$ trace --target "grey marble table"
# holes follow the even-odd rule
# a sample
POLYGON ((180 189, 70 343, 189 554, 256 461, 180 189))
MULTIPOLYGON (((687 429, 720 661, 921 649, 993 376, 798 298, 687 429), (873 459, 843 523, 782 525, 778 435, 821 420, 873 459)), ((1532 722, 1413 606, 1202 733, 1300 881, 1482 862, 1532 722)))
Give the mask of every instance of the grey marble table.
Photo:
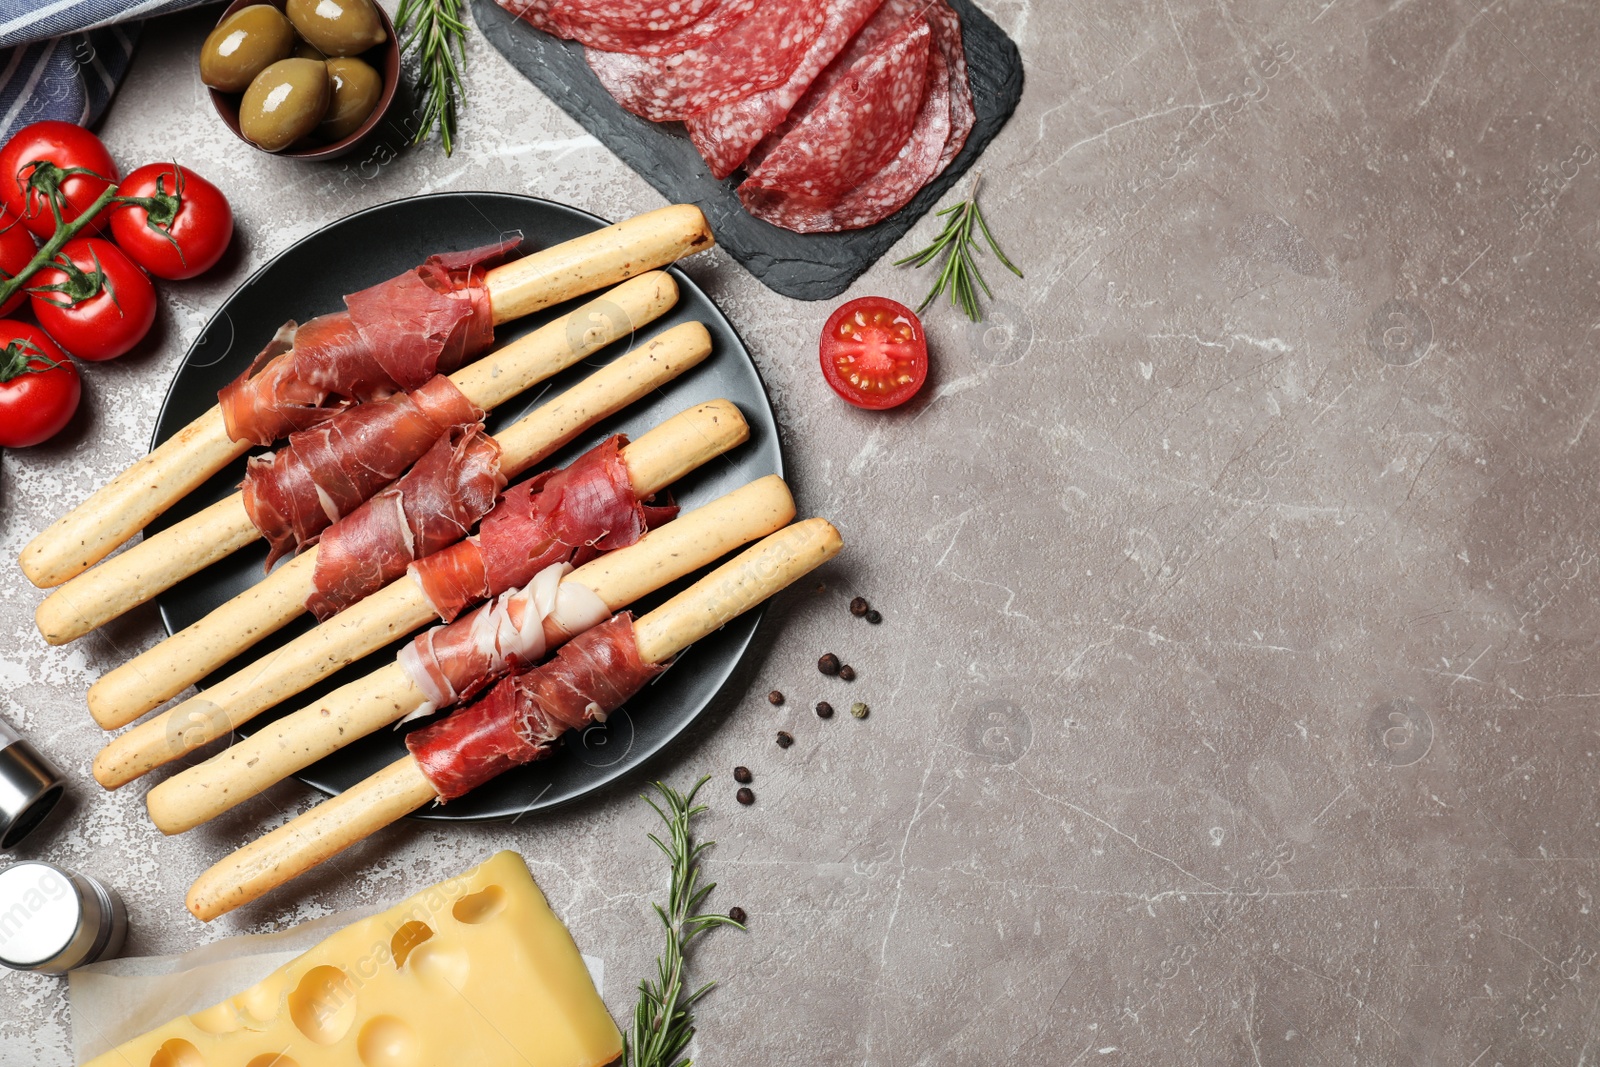
MULTIPOLYGON (((718 254, 688 266, 742 330, 773 392, 802 509, 839 522, 848 554, 779 606, 748 697, 686 738, 656 770, 677 782, 712 772, 715 899, 750 912, 751 931, 711 937, 695 968, 723 985, 703 1006, 697 1057, 706 1064, 1565 1064, 1594 1062, 1600 1031, 1600 809, 1594 797, 1600 681, 1593 633, 1600 572, 1593 487, 1600 454, 1596 224, 1600 195, 1596 11, 1591 4, 1501 0, 1112 0, 1102 3, 989 1, 1029 63, 1022 109, 984 159, 989 219, 1027 280, 1002 279, 985 326, 931 312, 934 380, 912 410, 875 416, 836 403, 819 378, 813 340, 831 307, 779 299, 718 254), (837 693, 811 665, 830 648, 856 664, 870 719, 819 721, 805 708, 837 693), (758 803, 739 808, 729 770, 752 767, 758 803), (887 616, 873 629, 845 612, 859 592, 887 616)), ((105 876, 129 899, 133 953, 162 953, 404 894, 505 846, 521 850, 583 950, 607 960, 607 999, 620 1017, 657 947, 647 904, 663 881, 632 786, 518 826, 398 827, 292 889, 203 928, 181 909, 183 888, 221 852, 315 799, 292 782, 219 824, 167 841, 147 824, 139 786, 102 796, 87 775, 101 737, 82 707, 88 682, 161 633, 147 610, 66 649, 45 648, 30 623, 39 595, 10 564, 0 568, 0 675, 11 716, 74 777, 73 805, 30 854, 105 876)), ((46 520, 142 452, 175 363, 214 305, 257 264, 330 218, 391 198, 440 188, 525 190, 618 218, 659 204, 655 194, 476 41, 458 153, 427 147, 378 166, 298 165, 248 151, 214 121, 192 67, 207 15, 153 23, 103 134, 122 161, 177 157, 221 184, 239 208, 241 255, 219 276, 164 288, 158 346, 87 373, 85 414, 60 442, 0 459, 0 555, 8 560, 46 520)), ((0 974, 0 1064, 70 1063, 69 1009, 59 980, 0 974)), ((883 263, 853 289, 916 302, 928 280, 883 263)))

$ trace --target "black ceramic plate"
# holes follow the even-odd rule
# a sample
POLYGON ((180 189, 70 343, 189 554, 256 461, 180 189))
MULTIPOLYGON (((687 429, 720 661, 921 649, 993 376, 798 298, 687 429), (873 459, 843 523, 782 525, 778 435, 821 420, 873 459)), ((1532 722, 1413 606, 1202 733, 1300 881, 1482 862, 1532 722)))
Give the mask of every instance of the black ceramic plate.
MULTIPOLYGON (((230 296, 197 339, 177 373, 156 426, 153 445, 171 436, 213 404, 218 390, 241 371, 282 323, 340 309, 342 296, 401 273, 435 252, 472 248, 520 229, 527 250, 545 247, 603 226, 603 220, 569 207, 523 196, 493 193, 450 193, 412 198, 374 207, 326 226, 277 255, 230 296)), ((604 724, 569 738, 556 757, 512 772, 467 797, 424 813, 423 818, 457 820, 504 818, 569 802, 612 782, 663 748, 716 700, 735 672, 760 619, 754 611, 691 648, 660 678, 604 724)), ((723 397, 737 403, 751 425, 751 440, 673 487, 678 501, 687 508, 701 505, 758 477, 783 471, 776 424, 757 370, 736 332, 701 290, 681 272, 672 271, 682 293, 676 309, 641 332, 636 342, 687 320, 703 321, 715 341, 713 357, 663 390, 607 421, 551 459, 550 466, 562 466, 611 433, 638 434, 698 402, 723 397)), ((158 601, 164 625, 174 633, 261 579, 266 547, 259 542, 170 589, 158 601)), ((386 730, 355 743, 299 776, 324 792, 338 793, 405 754, 401 733, 386 730)), ((490 414, 488 428, 497 431, 631 347, 622 341, 490 414)), ((245 467, 242 459, 177 505, 150 528, 157 531, 234 491, 245 467)), ((242 728, 243 734, 390 660, 392 649, 380 652, 242 728)), ((500 327, 497 340, 506 342, 569 310, 576 302, 500 327)), ((308 616, 218 673, 220 678, 309 627, 308 616)), ((688 583, 679 583, 636 607, 644 611, 688 583)))
POLYGON ((740 171, 724 181, 714 179, 680 123, 655 124, 621 109, 585 63, 582 46, 549 36, 508 13, 491 0, 472 0, 472 11, 479 28, 514 67, 671 201, 697 204, 705 212, 721 246, 775 292, 798 299, 819 300, 837 296, 897 242, 957 182, 999 132, 1020 102, 1024 71, 1018 49, 1004 32, 969 0, 949 0, 961 17, 977 123, 960 155, 901 211, 871 228, 835 234, 796 234, 756 219, 745 212, 734 191, 744 176, 740 171))

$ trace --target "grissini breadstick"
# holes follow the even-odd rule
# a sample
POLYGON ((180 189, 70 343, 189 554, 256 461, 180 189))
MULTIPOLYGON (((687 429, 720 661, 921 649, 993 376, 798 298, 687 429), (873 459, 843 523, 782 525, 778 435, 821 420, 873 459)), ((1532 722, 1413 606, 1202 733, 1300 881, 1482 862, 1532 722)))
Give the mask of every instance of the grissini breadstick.
MULTIPOLYGON (((398 662, 391 662, 369 675, 267 725, 205 761, 156 785, 145 798, 153 823, 167 835, 184 832, 220 814, 356 740, 406 717, 428 704, 428 696, 398 662)), ((796 510, 787 486, 778 475, 768 475, 647 533, 639 542, 600 557, 567 574, 560 582, 590 590, 605 606, 608 615, 710 563, 742 545, 780 530, 792 520, 796 510)), ((547 642, 550 648, 567 635, 558 630, 547 642)))
MULTIPOLYGON (((76 639, 262 536, 246 511, 242 492, 234 494, 58 586, 36 609, 36 624, 48 643, 59 644, 76 639)), ((556 320, 449 376, 472 405, 488 411, 660 317, 676 303, 679 289, 669 274, 650 272, 627 281, 561 319, 556 320)))
MULTIPOLYGON (((237 725, 295 695, 338 670, 412 632, 435 618, 434 608, 417 582, 407 575, 201 693, 117 737, 96 756, 93 773, 102 786, 112 790, 229 732, 237 725)), ((627 446, 622 454, 635 495, 643 500, 676 481, 685 474, 748 439, 749 425, 729 401, 712 401, 676 415, 627 446)))
MULTIPOLYGON (((320 549, 315 546, 270 573, 258 583, 183 630, 100 677, 88 690, 87 700, 92 717, 106 730, 128 724, 242 653, 305 612, 320 549)), ((673 328, 617 359, 495 436, 501 447, 501 470, 509 481, 541 461, 593 425, 657 389, 699 363, 711 352, 711 338, 701 323, 691 322, 673 328)))
MULTIPOLYGON (((251 443, 230 438, 219 406, 213 407, 177 434, 166 440, 33 539, 22 551, 20 563, 25 576, 40 588, 56 586, 94 565, 188 493, 250 449, 251 443)), ((693 205, 675 205, 659 209, 543 250, 487 272, 486 280, 494 323, 504 323, 670 263, 712 246, 713 238, 702 213, 693 205)))
MULTIPOLYGON (((195 916, 206 922, 262 896, 438 797, 437 789, 410 754, 352 788, 322 803, 221 860, 198 878, 187 894, 186 905, 195 916)), ((633 624, 639 654, 648 663, 659 664, 782 589, 838 553, 843 544, 836 530, 823 519, 810 519, 773 534, 633 624)))

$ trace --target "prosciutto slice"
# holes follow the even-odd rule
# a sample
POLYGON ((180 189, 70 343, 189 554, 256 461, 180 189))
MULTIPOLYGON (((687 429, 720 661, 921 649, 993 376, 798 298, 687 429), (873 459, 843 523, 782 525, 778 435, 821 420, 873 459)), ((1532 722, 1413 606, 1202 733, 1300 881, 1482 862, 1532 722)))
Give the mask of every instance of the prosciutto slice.
POLYGON ((691 139, 717 179, 726 178, 742 165, 753 149, 782 123, 807 90, 878 9, 885 0, 831 0, 826 6, 824 26, 786 82, 690 118, 687 123, 691 139))
POLYGON ((649 529, 676 516, 677 507, 649 505, 638 501, 620 450, 626 439, 619 434, 596 446, 567 468, 539 475, 506 491, 473 538, 416 561, 409 569, 442 620, 451 621, 468 605, 528 583, 538 572, 559 561, 580 565, 601 553, 633 544, 649 529))
POLYGON ((789 79, 824 28, 827 6, 812 0, 767 0, 712 39, 674 53, 657 56, 590 50, 587 61, 605 87, 623 107, 654 122, 684 119, 780 85, 789 79))
POLYGON ((483 270, 504 258, 521 243, 521 235, 465 252, 432 256, 420 267, 345 298, 346 309, 299 324, 288 322, 242 374, 222 390, 218 399, 231 438, 263 445, 325 421, 353 401, 379 399, 399 391, 416 390, 436 374, 449 373, 487 349, 493 342, 493 320, 483 270))
POLYGON ((504 483, 499 444, 478 425, 453 429, 438 440, 408 473, 322 533, 313 575, 313 591, 305 605, 321 621, 379 590, 405 573, 408 564, 459 541, 489 511, 504 483))
POLYGON ((442 802, 456 799, 511 768, 550 755, 562 733, 603 721, 661 671, 660 667, 644 662, 639 652, 631 613, 623 612, 570 640, 550 662, 525 673, 501 680, 483 699, 405 737, 407 747, 442 802))
POLYGON ((582 584, 561 580, 573 569, 570 563, 562 562, 543 569, 522 589, 511 590, 450 623, 430 628, 400 650, 398 663, 418 689, 427 695, 427 701, 403 721, 426 716, 441 708, 469 700, 504 675, 530 666, 542 660, 549 649, 604 621, 611 613, 604 601, 582 584))
POLYGON ((315 543, 322 532, 405 472, 447 431, 476 423, 484 416, 446 376, 436 376, 418 390, 346 409, 319 426, 291 434, 286 447, 251 458, 242 487, 242 500, 250 519, 271 545, 268 569, 282 556, 315 543))
POLYGON ((919 15, 901 25, 887 39, 863 56, 769 152, 738 191, 747 208, 765 195, 804 196, 821 200, 841 196, 887 165, 910 138, 924 99, 932 30, 919 15))

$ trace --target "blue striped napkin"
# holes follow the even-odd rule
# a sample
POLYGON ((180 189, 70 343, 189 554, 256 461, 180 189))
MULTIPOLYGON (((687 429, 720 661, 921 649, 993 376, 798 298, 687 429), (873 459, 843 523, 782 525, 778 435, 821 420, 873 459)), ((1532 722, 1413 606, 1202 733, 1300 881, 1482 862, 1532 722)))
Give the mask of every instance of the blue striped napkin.
POLYGON ((50 118, 90 126, 100 118, 127 69, 143 18, 197 6, 205 0, 0 0, 0 142, 26 124, 50 118))

